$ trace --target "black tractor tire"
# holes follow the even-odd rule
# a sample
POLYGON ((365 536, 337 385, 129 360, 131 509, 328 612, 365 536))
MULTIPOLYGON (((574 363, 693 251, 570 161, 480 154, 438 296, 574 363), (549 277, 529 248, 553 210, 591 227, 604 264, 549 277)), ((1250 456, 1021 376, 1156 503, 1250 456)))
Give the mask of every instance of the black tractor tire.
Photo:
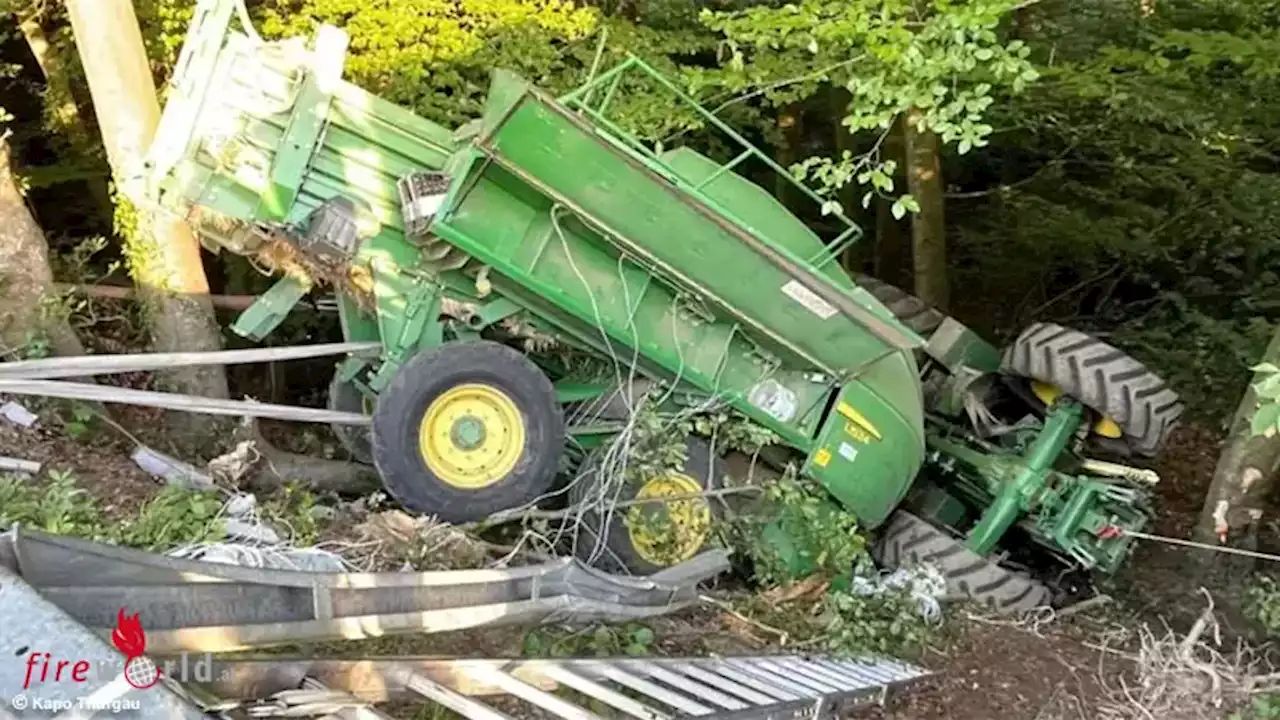
POLYGON ((855 274, 853 278, 856 284, 864 289, 889 309, 898 320, 918 334, 927 338, 947 319, 945 314, 929 305, 919 298, 895 286, 866 275, 855 274))
POLYGON ((453 524, 481 520, 497 512, 530 503, 551 489, 565 441, 564 419, 551 382, 535 364, 513 348, 489 341, 449 343, 420 353, 406 361, 378 397, 373 416, 372 446, 374 462, 389 493, 406 508, 453 524), (524 442, 510 472, 480 488, 468 488, 447 482, 430 469, 420 449, 419 436, 422 420, 434 401, 455 386, 478 384, 499 392, 515 406, 524 428, 524 442))
POLYGON ((1147 457, 1155 456, 1176 425, 1184 409, 1179 397, 1162 378, 1122 351, 1088 334, 1052 323, 1036 323, 1024 330, 1003 354, 1002 372, 1057 386, 1062 392, 1114 421, 1123 431, 1125 444, 1134 453, 1147 457))
POLYGON ((1021 573, 1003 567, 971 551, 958 539, 918 517, 899 509, 891 517, 881 532, 879 540, 871 549, 873 558, 884 567, 896 568, 929 562, 938 568, 946 582, 946 601, 970 600, 998 614, 1022 613, 1051 603, 1052 593, 1046 585, 1021 573))
MULTIPOLYGON (((330 427, 340 443, 356 462, 368 465, 373 465, 371 428, 367 426, 334 423, 330 427)), ((366 402, 364 394, 353 384, 341 380, 336 372, 329 387, 327 405, 328 409, 336 411, 369 414, 370 408, 366 402)))
MULTIPOLYGON (((723 515, 723 504, 715 497, 696 498, 696 503, 704 503, 709 511, 711 524, 702 543, 695 549, 682 548, 685 552, 667 562, 655 561, 653 551, 646 552, 635 544, 627 524, 628 516, 633 508, 646 508, 640 505, 618 508, 604 514, 592 508, 582 513, 582 522, 574 542, 574 552, 582 561, 600 569, 612 572, 626 572, 636 575, 651 575, 706 550, 714 540, 713 526, 723 515)), ((720 488, 720 478, 726 470, 719 458, 713 455, 709 444, 701 438, 691 436, 686 438, 686 460, 679 470, 697 484, 702 493, 720 488)), ((583 463, 568 493, 570 506, 575 507, 583 503, 599 502, 605 480, 598 471, 604 449, 596 449, 583 463)), ((644 483, 645 478, 631 478, 620 492, 615 488, 606 490, 613 502, 623 503, 635 500, 644 483)))

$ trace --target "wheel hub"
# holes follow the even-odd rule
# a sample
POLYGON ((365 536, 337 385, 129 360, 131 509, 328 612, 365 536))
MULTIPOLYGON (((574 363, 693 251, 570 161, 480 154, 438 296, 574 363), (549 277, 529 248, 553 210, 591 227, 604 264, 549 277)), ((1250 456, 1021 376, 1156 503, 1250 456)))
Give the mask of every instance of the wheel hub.
POLYGON ((704 497, 687 497, 675 500, 669 499, 700 493, 703 489, 695 479, 684 473, 673 473, 648 480, 635 495, 635 501, 651 501, 633 507, 627 516, 626 525, 631 544, 643 559, 657 566, 669 566, 691 559, 710 537, 712 516, 710 505, 704 497))
POLYGON ((467 415, 454 421, 450 431, 450 438, 455 447, 468 451, 472 451, 482 446, 486 436, 486 431, 483 420, 474 416, 467 415))
POLYGON ((421 457, 428 470, 447 485, 475 491, 496 484, 512 472, 523 454, 526 437, 524 417, 512 399, 502 390, 486 384, 466 384, 453 387, 431 402, 423 415, 419 430, 419 449, 421 457))

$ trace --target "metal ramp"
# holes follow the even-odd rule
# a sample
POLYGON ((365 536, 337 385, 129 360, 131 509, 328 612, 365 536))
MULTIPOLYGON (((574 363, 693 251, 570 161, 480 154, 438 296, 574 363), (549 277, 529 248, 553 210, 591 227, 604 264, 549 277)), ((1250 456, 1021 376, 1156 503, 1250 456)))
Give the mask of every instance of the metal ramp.
POLYGON ((389 698, 426 703, 427 708, 445 708, 469 720, 521 720, 544 717, 572 720, 704 718, 710 720, 729 720, 839 717, 842 712, 883 700, 889 693, 930 675, 923 669, 892 660, 848 660, 820 656, 780 655, 768 656, 701 658, 504 660, 495 659, 350 661, 310 661, 292 669, 267 661, 227 662, 216 674, 237 677, 233 687, 220 688, 233 694, 262 690, 286 681, 291 672, 314 672, 327 680, 311 676, 262 700, 209 706, 209 710, 227 718, 319 717, 334 720, 382 720, 389 717, 375 707, 389 698))

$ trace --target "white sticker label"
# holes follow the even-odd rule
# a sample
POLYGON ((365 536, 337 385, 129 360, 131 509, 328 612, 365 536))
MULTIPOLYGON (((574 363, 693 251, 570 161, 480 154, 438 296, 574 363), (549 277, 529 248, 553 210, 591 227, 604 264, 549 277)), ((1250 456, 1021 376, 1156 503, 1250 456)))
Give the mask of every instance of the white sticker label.
POLYGON ((838 450, 841 456, 852 463, 856 458, 859 451, 847 442, 842 442, 838 450))
POLYGON ((824 300, 807 287, 795 280, 791 280, 782 287, 782 292, 822 319, 827 319, 837 313, 836 308, 824 300))

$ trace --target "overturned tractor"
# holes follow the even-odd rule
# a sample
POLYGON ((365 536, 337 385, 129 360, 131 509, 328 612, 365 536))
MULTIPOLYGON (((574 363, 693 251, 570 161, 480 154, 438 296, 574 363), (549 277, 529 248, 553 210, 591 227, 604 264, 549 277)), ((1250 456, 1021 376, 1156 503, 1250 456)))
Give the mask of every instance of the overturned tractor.
POLYGON ((1008 612, 1052 602, 1052 591, 1030 569, 1047 558, 1058 566, 1111 573, 1124 562, 1135 532, 1149 522, 1148 493, 1155 474, 1094 456, 1153 456, 1183 409, 1164 382, 1128 355, 1084 333, 1050 324, 1032 325, 1003 351, 896 288, 843 271, 837 259, 861 233, 838 211, 839 232, 822 238, 738 169, 751 165, 779 173, 815 204, 820 198, 642 61, 632 57, 561 98, 551 97, 510 72, 495 71, 482 117, 453 133, 340 80, 347 36, 326 26, 313 39, 266 43, 231 29, 234 0, 203 0, 189 32, 150 159, 150 201, 189 218, 208 248, 251 255, 283 278, 235 323, 237 333, 260 340, 317 284, 335 288, 346 338, 381 342, 380 355, 347 359, 335 374, 331 404, 373 416, 371 430, 343 428, 341 437, 354 456, 375 464, 389 492, 408 508, 458 523, 533 504, 556 491, 596 509, 583 515, 592 554, 641 573, 688 559, 712 541, 708 526, 722 505, 706 494, 721 482, 723 453, 710 437, 689 436, 683 468, 624 479, 598 469, 617 453, 638 403, 670 418, 722 407, 770 431, 778 442, 763 457, 813 479, 878 537, 873 554, 890 566, 927 560, 941 566, 951 592, 1008 612), (732 147, 721 161, 687 147, 657 148, 628 133, 609 112, 617 97, 641 83, 666 92, 732 147), (665 539, 631 526, 610 508, 666 499, 682 503, 665 539), (573 487, 561 488, 566 447, 572 449, 573 487), (589 373, 567 356, 594 360, 589 373))

